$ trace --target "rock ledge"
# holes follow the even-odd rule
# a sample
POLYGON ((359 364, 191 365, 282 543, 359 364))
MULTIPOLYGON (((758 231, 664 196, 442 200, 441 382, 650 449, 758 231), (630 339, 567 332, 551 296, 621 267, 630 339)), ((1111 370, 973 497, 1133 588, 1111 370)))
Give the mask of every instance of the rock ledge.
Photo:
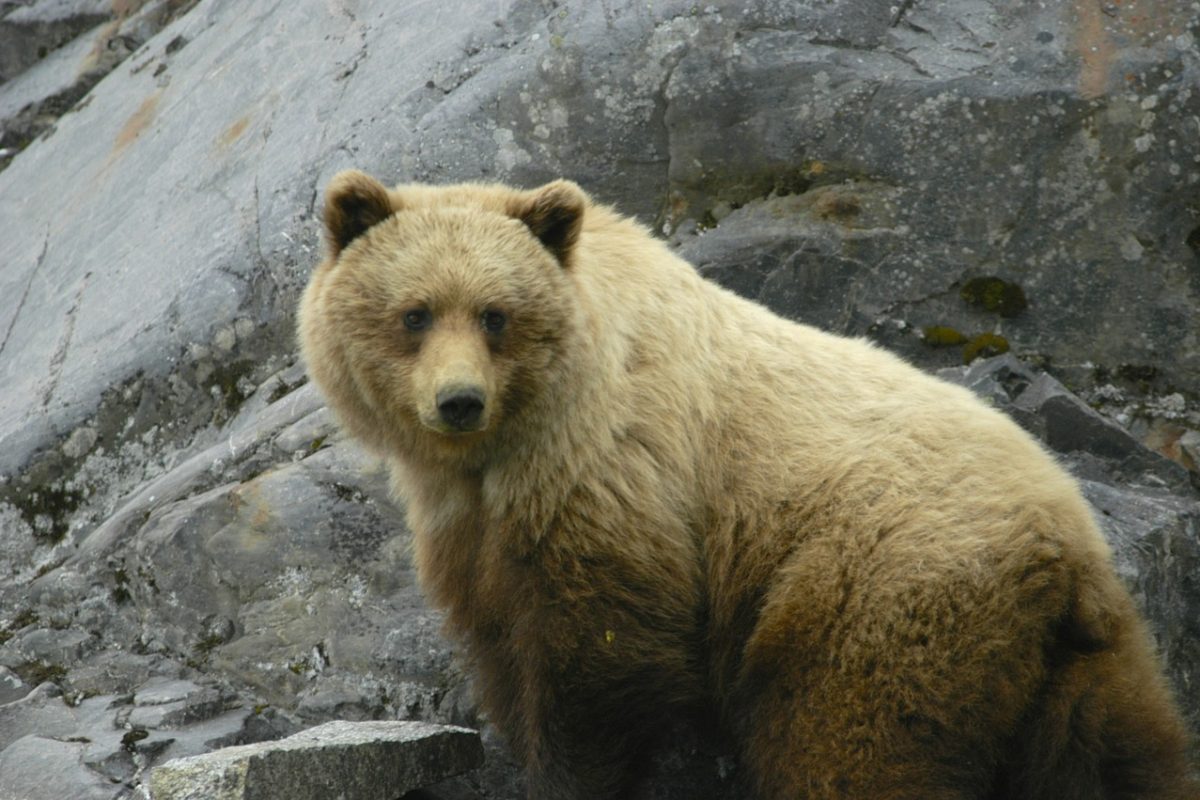
POLYGON ((333 796, 347 800, 392 800, 411 790, 427 786, 482 764, 483 752, 478 733, 464 728, 407 721, 346 722, 334 721, 308 729, 281 741, 230 747, 200 756, 174 760, 154 770, 149 783, 153 800, 322 800, 333 796))

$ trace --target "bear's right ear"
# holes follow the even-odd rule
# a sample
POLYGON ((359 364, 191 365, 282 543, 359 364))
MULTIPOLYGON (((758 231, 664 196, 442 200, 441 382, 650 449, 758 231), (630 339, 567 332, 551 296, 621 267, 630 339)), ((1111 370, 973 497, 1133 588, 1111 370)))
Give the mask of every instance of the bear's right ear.
POLYGON ((394 211, 387 189, 380 183, 359 170, 346 170, 336 174, 327 187, 325 195, 324 224, 331 258, 335 258, 348 245, 371 227, 387 218, 394 211))

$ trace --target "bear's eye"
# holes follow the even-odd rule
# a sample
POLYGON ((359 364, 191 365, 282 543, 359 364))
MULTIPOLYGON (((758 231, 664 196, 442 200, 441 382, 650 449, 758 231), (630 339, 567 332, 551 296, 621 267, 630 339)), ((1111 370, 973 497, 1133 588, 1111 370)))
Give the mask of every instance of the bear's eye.
POLYGON ((403 318, 404 325, 409 331, 418 332, 425 330, 432 324, 432 315, 427 309, 413 309, 404 313, 403 318))
POLYGON ((482 314, 481 319, 482 326, 488 333, 497 334, 503 331, 507 323, 507 317, 503 312, 495 310, 487 310, 482 314))

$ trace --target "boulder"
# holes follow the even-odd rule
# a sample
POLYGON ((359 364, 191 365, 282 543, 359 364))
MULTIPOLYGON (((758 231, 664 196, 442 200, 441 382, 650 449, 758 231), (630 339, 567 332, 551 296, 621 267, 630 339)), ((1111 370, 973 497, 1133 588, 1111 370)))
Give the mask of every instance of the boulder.
POLYGON ((392 800, 407 792, 436 782, 479 765, 484 757, 477 733, 466 729, 415 722, 352 722, 334 721, 301 732, 281 741, 227 748, 204 755, 168 762, 151 773, 150 792, 154 800, 321 800, 334 796, 348 800, 392 800))

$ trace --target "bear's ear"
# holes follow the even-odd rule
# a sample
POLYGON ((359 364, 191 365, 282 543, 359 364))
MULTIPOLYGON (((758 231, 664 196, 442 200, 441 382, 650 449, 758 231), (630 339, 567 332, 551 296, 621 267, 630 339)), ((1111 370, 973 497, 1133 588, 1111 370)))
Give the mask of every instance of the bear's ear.
POLYGON ((356 170, 346 170, 335 175, 328 186, 325 195, 324 224, 331 257, 335 258, 344 248, 374 225, 382 221, 392 214, 394 210, 387 189, 377 181, 364 173, 356 170))
POLYGON ((586 194, 574 182, 558 180, 516 198, 510 203, 509 210, 510 215, 524 222, 533 234, 556 258, 565 268, 570 265, 574 248, 582 226, 583 215, 588 202, 586 194))

